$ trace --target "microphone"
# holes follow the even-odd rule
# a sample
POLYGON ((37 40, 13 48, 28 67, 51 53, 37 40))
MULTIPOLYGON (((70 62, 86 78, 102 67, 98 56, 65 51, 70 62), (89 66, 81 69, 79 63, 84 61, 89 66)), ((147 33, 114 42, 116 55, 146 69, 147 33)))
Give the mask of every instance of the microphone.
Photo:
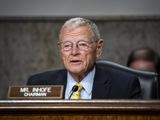
POLYGON ((72 89, 71 93, 68 99, 70 99, 72 95, 72 94, 78 90, 78 86, 76 85, 74 85, 72 89))

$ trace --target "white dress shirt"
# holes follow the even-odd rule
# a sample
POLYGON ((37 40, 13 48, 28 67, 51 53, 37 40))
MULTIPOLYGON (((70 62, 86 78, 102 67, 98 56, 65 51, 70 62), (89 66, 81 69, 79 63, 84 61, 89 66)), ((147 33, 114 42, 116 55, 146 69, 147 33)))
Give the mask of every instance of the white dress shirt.
MULTIPOLYGON (((92 71, 88 73, 86 77, 80 82, 82 84, 83 88, 81 92, 81 98, 84 99, 91 99, 92 95, 92 90, 93 84, 95 73, 95 66, 92 71)), ((67 73, 67 82, 65 95, 65 99, 69 99, 70 95, 71 95, 73 86, 77 84, 77 83, 68 71, 67 73)))

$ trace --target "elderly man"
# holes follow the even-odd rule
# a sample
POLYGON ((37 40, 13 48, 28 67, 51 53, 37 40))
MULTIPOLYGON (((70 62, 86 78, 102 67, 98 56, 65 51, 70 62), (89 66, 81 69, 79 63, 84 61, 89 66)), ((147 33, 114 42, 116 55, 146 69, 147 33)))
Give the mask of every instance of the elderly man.
POLYGON ((59 37, 60 41, 59 42, 60 50, 65 69, 54 71, 50 71, 43 73, 38 74, 30 77, 27 84, 30 85, 64 85, 64 99, 117 99, 140 98, 141 94, 140 84, 137 78, 131 75, 125 73, 102 67, 96 65, 96 59, 101 55, 104 42, 101 38, 99 31, 95 23, 87 19, 81 18, 73 18, 65 22, 61 29, 59 37))

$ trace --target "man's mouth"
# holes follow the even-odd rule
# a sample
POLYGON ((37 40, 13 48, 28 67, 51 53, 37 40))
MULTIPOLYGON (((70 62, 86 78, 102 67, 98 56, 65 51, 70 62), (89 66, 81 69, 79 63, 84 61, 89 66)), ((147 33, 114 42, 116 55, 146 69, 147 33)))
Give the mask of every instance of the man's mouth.
POLYGON ((80 64, 81 62, 81 60, 71 60, 70 63, 73 64, 80 64))

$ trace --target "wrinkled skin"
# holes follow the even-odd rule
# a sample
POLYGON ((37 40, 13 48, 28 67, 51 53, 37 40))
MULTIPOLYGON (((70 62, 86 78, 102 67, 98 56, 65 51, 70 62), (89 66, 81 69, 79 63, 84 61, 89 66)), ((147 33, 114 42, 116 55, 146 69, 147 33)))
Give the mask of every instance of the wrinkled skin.
POLYGON ((61 49, 61 54, 63 62, 65 67, 70 73, 74 79, 78 82, 80 82, 93 68, 95 64, 96 60, 96 58, 100 56, 102 51, 103 45, 104 44, 102 39, 98 40, 97 42, 93 42, 91 45, 91 47, 89 47, 87 51, 83 50, 79 50, 79 49, 76 44, 78 41, 83 40, 88 41, 92 41, 92 33, 88 27, 86 26, 82 26, 74 29, 64 28, 62 32, 61 31, 61 36, 60 41, 62 42, 69 41, 73 43, 73 47, 72 50, 68 51, 63 51, 65 50, 61 49))

